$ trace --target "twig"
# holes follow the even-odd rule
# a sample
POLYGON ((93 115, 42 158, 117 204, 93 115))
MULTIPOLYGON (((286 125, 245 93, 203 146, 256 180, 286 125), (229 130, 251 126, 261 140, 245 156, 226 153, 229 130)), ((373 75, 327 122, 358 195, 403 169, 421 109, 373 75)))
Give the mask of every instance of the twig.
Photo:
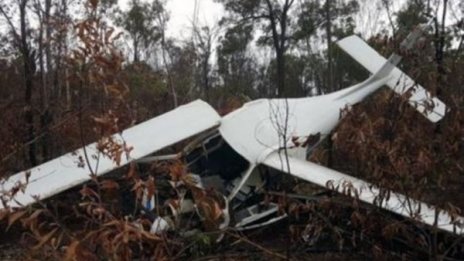
POLYGON ((268 254, 279 258, 282 259, 287 259, 287 257, 278 253, 272 251, 250 240, 246 238, 235 234, 227 230, 223 231, 233 237, 234 237, 238 239, 237 243, 238 242, 242 241, 254 247, 259 249, 268 254))
POLYGON ((238 253, 234 254, 227 254, 215 255, 207 256, 195 259, 193 260, 195 261, 212 260, 220 260, 226 258, 234 258, 232 259, 238 258, 249 257, 252 255, 249 253, 238 253))

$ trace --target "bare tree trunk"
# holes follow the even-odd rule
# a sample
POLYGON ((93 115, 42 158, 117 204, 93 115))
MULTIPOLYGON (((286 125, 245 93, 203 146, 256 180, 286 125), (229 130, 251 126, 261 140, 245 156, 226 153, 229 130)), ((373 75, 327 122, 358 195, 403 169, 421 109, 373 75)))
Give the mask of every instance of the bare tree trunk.
POLYGON ((447 0, 443 0, 443 4, 444 4, 441 22, 441 27, 438 26, 438 17, 436 20, 436 28, 435 35, 436 33, 435 51, 435 57, 437 65, 438 77, 437 79, 438 83, 436 93, 438 95, 440 95, 442 91, 443 81, 443 75, 447 74, 443 64, 444 55, 445 39, 445 27, 447 8, 448 1, 447 0))
POLYGON ((26 11, 26 7, 28 0, 22 0, 19 2, 20 22, 20 49, 23 59, 23 63, 25 86, 25 93, 24 100, 26 105, 25 108, 24 118, 26 127, 26 134, 25 141, 28 145, 28 151, 29 161, 32 166, 37 165, 37 161, 35 153, 36 149, 35 142, 33 142, 34 136, 34 120, 31 103, 32 101, 33 81, 33 77, 35 69, 34 58, 31 52, 28 44, 27 33, 26 11))
POLYGON ((52 123, 53 119, 53 109, 50 105, 55 103, 53 102, 57 100, 58 88, 58 80, 56 76, 52 81, 52 76, 55 75, 54 70, 52 66, 52 54, 51 50, 52 38, 51 14, 52 0, 45 0, 45 4, 46 38, 45 51, 46 59, 47 77, 46 75, 47 82, 46 80, 47 85, 45 89, 45 93, 44 108, 45 110, 41 116, 41 122, 43 131, 45 134, 43 140, 43 144, 42 148, 43 152, 43 159, 48 160, 52 152, 49 147, 52 147, 53 140, 49 132, 49 127, 52 123))
POLYGON ((274 50, 276 54, 277 72, 276 71, 277 81, 277 96, 282 97, 286 96, 285 75, 286 65, 286 61, 285 56, 287 40, 286 35, 287 23, 287 19, 288 13, 292 4, 293 4, 293 0, 286 0, 283 6, 281 16, 279 19, 270 0, 266 0, 267 7, 269 12, 269 20, 272 32, 272 35, 274 50), (279 35, 278 28, 278 24, 280 28, 280 33, 279 35))
POLYGON ((272 5, 270 1, 271 0, 266 0, 266 2, 268 7, 270 24, 271 26, 272 34, 274 49, 276 54, 277 70, 276 74, 277 78, 277 97, 281 97, 283 96, 283 92, 285 88, 285 81, 283 77, 282 79, 282 71, 285 70, 285 67, 283 59, 282 52, 280 48, 280 44, 279 37, 277 29, 277 25, 276 21, 277 19, 272 5))
POLYGON ((396 29, 394 24, 390 7, 390 2, 388 0, 384 0, 382 1, 385 7, 387 12, 387 16, 392 30, 393 39, 396 39, 396 29))
MULTIPOLYGON (((42 7, 40 1, 37 1, 36 6, 37 10, 36 10, 40 25, 39 28, 38 51, 39 59, 40 76, 41 82, 40 89, 40 131, 43 132, 44 128, 44 121, 43 116, 45 112, 46 108, 47 92, 46 87, 47 89, 47 74, 48 70, 45 69, 44 52, 44 31, 46 26, 46 22, 44 16, 45 14, 42 13, 42 7)), ((45 139, 41 139, 39 143, 40 150, 40 161, 46 160, 47 148, 46 150, 47 145, 45 139)))
POLYGON ((135 63, 139 62, 139 55, 138 44, 139 44, 137 40, 137 36, 134 36, 133 43, 134 50, 133 61, 135 63))
POLYGON ((178 108, 178 98, 173 79, 172 80, 172 75, 170 67, 169 67, 166 55, 168 55, 169 56, 171 61, 172 61, 171 55, 167 49, 165 36, 166 24, 165 17, 161 17, 162 13, 158 18, 159 21, 158 21, 162 31, 161 36, 162 53, 163 63, 166 71, 168 82, 168 86, 171 92, 171 94, 173 98, 173 102, 174 108, 178 108))
POLYGON ((327 87, 330 92, 334 91, 335 90, 335 86, 333 86, 333 71, 332 50, 332 28, 330 8, 331 2, 332 1, 328 0, 326 2, 325 10, 326 14, 326 25, 327 47, 327 59, 328 63, 327 72, 327 87))
POLYGON ((202 61, 203 65, 202 68, 203 66, 202 74, 203 78, 204 90, 205 99, 208 103, 210 100, 209 75, 209 54, 205 54, 205 57, 203 57, 204 60, 202 61))
POLYGON ((50 82, 50 76, 52 72, 52 67, 51 60, 52 62, 51 47, 51 34, 52 30, 50 18, 51 16, 50 11, 51 13, 51 0, 45 0, 45 8, 44 12, 45 24, 46 42, 45 46, 46 64, 47 74, 46 79, 47 87, 46 85, 45 102, 47 108, 49 104, 49 93, 53 93, 52 94, 53 97, 56 93, 56 87, 57 86, 53 85, 54 89, 50 90, 48 89, 51 89, 50 82))
POLYGON ((41 84, 40 89, 40 102, 41 110, 43 109, 45 102, 46 75, 44 57, 44 22, 43 18, 42 9, 39 1, 37 1, 37 3, 36 10, 39 21, 39 29, 38 50, 39 65, 40 73, 41 84))
MULTIPOLYGON (((65 66, 64 71, 64 81, 66 100, 66 109, 67 111, 71 110, 72 106, 72 98, 69 80, 69 75, 68 66, 65 66)), ((63 54, 62 54, 65 58, 68 54, 68 49, 67 34, 66 32, 60 37, 62 37, 61 42, 63 46, 63 54)), ((67 13, 68 9, 67 2, 69 0, 62 0, 62 10, 61 14, 63 18, 63 22, 67 17, 67 13)))
POLYGON ((200 54, 200 61, 201 69, 199 79, 201 87, 200 89, 206 101, 210 101, 210 66, 209 61, 211 56, 212 50, 212 44, 215 33, 214 29, 210 29, 209 27, 202 28, 201 31, 198 28, 194 27, 194 35, 198 42, 198 46, 200 54))
POLYGON ((52 72, 51 63, 51 53, 50 49, 51 39, 50 13, 51 9, 51 0, 46 0, 43 11, 39 0, 37 3, 37 14, 39 18, 40 25, 39 34, 39 60, 41 80, 40 97, 40 129, 41 133, 44 133, 43 138, 39 141, 41 160, 45 160, 49 158, 49 154, 50 136, 48 133, 48 126, 50 123, 51 116, 49 110, 50 94, 54 94, 56 90, 56 86, 52 90, 50 82, 50 77, 52 72), (44 32, 45 34, 45 40, 44 37, 44 32))
POLYGON ((278 84, 277 95, 279 97, 285 97, 286 95, 285 76, 285 54, 279 48, 279 52, 276 54, 277 70, 277 86, 278 84))

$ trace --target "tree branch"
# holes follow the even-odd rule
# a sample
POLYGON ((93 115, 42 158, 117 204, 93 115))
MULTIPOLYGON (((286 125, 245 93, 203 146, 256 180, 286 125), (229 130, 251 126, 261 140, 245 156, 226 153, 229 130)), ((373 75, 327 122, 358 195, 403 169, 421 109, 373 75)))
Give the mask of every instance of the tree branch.
POLYGON ((0 13, 3 15, 11 29, 12 32, 17 41, 19 42, 20 40, 19 34, 18 34, 14 25, 12 22, 11 18, 10 18, 1 5, 0 6, 0 13))

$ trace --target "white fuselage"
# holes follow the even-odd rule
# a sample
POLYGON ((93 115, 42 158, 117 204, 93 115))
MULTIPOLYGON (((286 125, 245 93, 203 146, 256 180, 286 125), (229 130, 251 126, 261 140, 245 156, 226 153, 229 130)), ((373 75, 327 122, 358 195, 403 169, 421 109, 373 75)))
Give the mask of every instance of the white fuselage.
POLYGON ((223 117, 219 129, 223 137, 236 151, 253 164, 260 164, 270 153, 286 147, 291 147, 293 138, 303 139, 311 135, 319 133, 323 135, 329 134, 339 122, 342 109, 359 102, 379 88, 387 81, 388 76, 378 80, 371 77, 364 82, 331 94, 306 98, 284 99, 262 99, 247 103, 239 109, 223 117))

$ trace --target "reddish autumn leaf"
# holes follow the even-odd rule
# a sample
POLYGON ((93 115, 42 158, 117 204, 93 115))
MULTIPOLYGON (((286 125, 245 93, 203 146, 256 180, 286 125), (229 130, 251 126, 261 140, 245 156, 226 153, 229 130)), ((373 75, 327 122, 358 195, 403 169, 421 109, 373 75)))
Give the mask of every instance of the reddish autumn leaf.
POLYGON ((118 183, 113 180, 104 180, 100 182, 100 188, 104 190, 118 190, 120 187, 118 183))
POLYGON ((170 165, 169 169, 169 173, 173 181, 179 181, 184 174, 185 176, 186 171, 185 166, 182 162, 178 161, 170 165))
POLYGON ((64 259, 66 261, 73 261, 77 260, 78 254, 78 250, 80 243, 78 240, 73 240, 66 248, 66 253, 64 259))

